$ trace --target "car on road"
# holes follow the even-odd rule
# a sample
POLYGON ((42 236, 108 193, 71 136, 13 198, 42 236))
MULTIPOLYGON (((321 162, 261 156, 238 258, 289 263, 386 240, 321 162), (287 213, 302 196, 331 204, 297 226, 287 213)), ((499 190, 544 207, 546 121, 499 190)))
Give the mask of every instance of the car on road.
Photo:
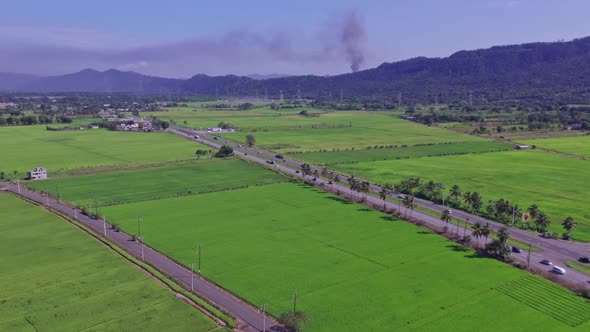
POLYGON ((215 136, 212 138, 215 140, 219 140, 219 138, 215 136))
POLYGON ((266 161, 268 164, 273 165, 275 164, 274 160, 270 160, 266 161))
POLYGON ((590 257, 580 257, 578 260, 583 263, 590 263, 590 257))
POLYGON ((301 172, 298 170, 296 170, 295 173, 298 174, 301 172))
POLYGON ((278 154, 277 155, 276 153, 275 158, 280 159, 284 159, 284 157, 282 155, 278 154))
POLYGON ((256 153, 259 155, 262 153, 260 152, 256 153))
POLYGON ((518 253, 522 253, 522 249, 516 246, 512 246, 512 252, 518 253))
POLYGON ((539 262, 544 265, 552 266, 553 264, 550 260, 544 259, 543 260, 539 262))
POLYGON ((563 268, 558 266, 554 266, 552 271, 555 273, 562 275, 565 275, 566 274, 566 270, 563 268))
POLYGON ((196 139, 199 139, 199 136, 197 135, 192 136, 196 139))

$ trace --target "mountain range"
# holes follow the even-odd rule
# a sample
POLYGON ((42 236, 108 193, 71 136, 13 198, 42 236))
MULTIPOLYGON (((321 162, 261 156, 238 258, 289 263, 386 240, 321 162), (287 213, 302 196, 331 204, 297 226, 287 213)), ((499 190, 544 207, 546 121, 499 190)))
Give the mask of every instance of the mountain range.
POLYGON ((299 95, 312 98, 337 99, 341 94, 346 98, 401 98, 415 102, 438 101, 448 101, 465 98, 469 96, 492 100, 515 98, 531 98, 556 99, 571 98, 588 100, 590 96, 590 36, 565 42, 535 43, 501 46, 469 51, 459 51, 446 58, 430 58, 420 57, 402 61, 382 64, 378 67, 357 72, 326 77, 310 75, 296 76, 272 75, 268 77, 262 75, 238 76, 234 75, 218 76, 196 75, 188 79, 174 79, 149 76, 129 71, 109 70, 102 72, 91 69, 86 69, 76 73, 56 76, 39 77, 31 75, 10 73, 0 73, 0 91, 13 92, 34 92, 55 93, 76 92, 103 93, 168 94, 223 96, 256 96, 278 99, 281 92, 287 98, 299 95))

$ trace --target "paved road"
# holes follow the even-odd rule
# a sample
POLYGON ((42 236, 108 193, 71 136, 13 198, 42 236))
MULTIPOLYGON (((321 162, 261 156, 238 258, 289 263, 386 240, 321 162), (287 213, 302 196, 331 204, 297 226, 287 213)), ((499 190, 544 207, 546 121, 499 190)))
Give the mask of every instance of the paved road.
MULTIPOLYGON (((525 243, 529 243, 541 249, 541 252, 531 252, 530 267, 550 272, 552 268, 541 264, 540 260, 549 259, 555 264, 565 268, 567 273, 558 277, 584 287, 590 288, 590 276, 569 268, 564 264, 565 260, 576 260, 582 256, 590 256, 590 243, 579 243, 555 239, 547 239, 520 229, 510 228, 510 237, 525 243)), ((282 160, 275 158, 276 154, 256 148, 249 148, 241 145, 207 133, 177 126, 173 126, 168 130, 178 135, 218 149, 222 145, 228 145, 234 148, 234 154, 241 158, 276 168, 295 177, 303 177, 299 171, 301 162, 284 158, 282 160), (275 160, 275 165, 268 165, 267 160, 275 160)), ((492 230, 497 231, 504 225, 463 211, 453 210, 453 217, 467 221, 471 224, 475 222, 489 223, 492 230)), ((443 227, 447 224, 439 219, 415 210, 411 216, 421 221, 437 227, 443 227)), ((416 198, 415 203, 420 206, 440 213, 448 208, 429 201, 416 198)), ((333 188, 349 195, 358 195, 345 186, 337 184, 330 184, 319 177, 315 183, 321 183, 327 188, 333 188)), ((514 259, 524 264, 528 264, 528 252, 523 248, 524 253, 512 253, 514 259)), ((368 195, 367 200, 371 203, 383 206, 383 201, 376 197, 368 195)), ((385 202, 388 209, 399 209, 399 204, 390 202, 385 202)), ((471 234, 471 229, 460 227, 459 234, 471 234)), ((373 183, 370 190, 377 193, 382 189, 373 183)), ((448 225, 449 229, 453 231, 456 226, 448 225)))
MULTIPOLYGON (((176 282, 182 284, 189 290, 192 277, 194 282, 194 293, 200 297, 207 299, 248 324, 243 331, 263 331, 263 318, 259 310, 222 289, 195 274, 185 267, 180 265, 161 253, 147 246, 143 246, 143 253, 144 261, 171 278, 176 282)), ((5 189, 12 192, 44 205, 48 208, 74 219, 76 217, 79 222, 88 227, 101 236, 106 238, 137 258, 141 259, 142 245, 138 242, 131 241, 131 237, 126 233, 113 231, 108 224, 100 220, 91 219, 72 207, 39 193, 27 189, 20 185, 20 194, 16 185, 10 183, 0 182, 0 189, 5 189)), ((271 317, 266 316, 266 328, 269 332, 273 326, 278 327, 278 323, 271 317)))

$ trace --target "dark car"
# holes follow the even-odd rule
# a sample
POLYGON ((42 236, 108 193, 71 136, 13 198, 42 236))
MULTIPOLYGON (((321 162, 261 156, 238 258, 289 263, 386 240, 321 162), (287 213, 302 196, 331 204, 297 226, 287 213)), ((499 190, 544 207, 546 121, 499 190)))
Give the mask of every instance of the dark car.
POLYGON ((219 140, 219 138, 215 136, 212 138, 215 140, 219 140))
POLYGON ((522 253, 522 249, 518 248, 520 247, 512 246, 512 252, 518 253, 522 253))
POLYGON ((275 164, 274 160, 270 160, 266 161, 267 163, 272 165, 275 164))
POLYGON ((590 263, 590 257, 580 257, 579 260, 580 262, 585 263, 590 263))
POLYGON ((544 265, 548 265, 549 266, 553 265, 553 264, 550 260, 544 259, 540 262, 540 263, 544 265))
POLYGON ((278 159, 284 159, 284 157, 282 155, 278 154, 274 156, 278 159))

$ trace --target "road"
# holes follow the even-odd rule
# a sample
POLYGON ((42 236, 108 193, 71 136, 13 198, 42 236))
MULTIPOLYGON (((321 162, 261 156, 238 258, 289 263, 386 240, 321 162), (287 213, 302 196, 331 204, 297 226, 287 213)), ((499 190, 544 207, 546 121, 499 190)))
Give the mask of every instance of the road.
MULTIPOLYGON (((552 271, 552 267, 541 264, 540 260, 547 259, 557 265, 566 269, 566 274, 558 277, 582 287, 590 288, 590 276, 565 266, 565 260, 575 260, 583 256, 590 256, 590 243, 580 243, 556 239, 548 239, 526 231, 510 227, 510 237, 524 243, 528 243, 541 249, 541 252, 531 252, 530 266, 539 270, 552 271)), ((278 169, 292 176, 303 178, 300 169, 301 162, 286 158, 280 159, 275 158, 276 154, 256 148, 243 146, 223 138, 204 132, 176 126, 170 126, 169 131, 183 137, 209 146, 217 149, 224 145, 231 146, 234 150, 234 154, 240 158, 255 162, 278 169), (275 165, 268 165, 267 160, 275 160, 275 165)), ((505 225, 462 211, 453 210, 453 217, 467 221, 471 224, 476 222, 483 223, 489 223, 492 230, 496 232, 505 225)), ((448 224, 437 218, 419 211, 413 211, 412 217, 430 225, 441 228, 447 226, 451 231, 456 227, 448 224)), ((419 206, 440 213, 449 208, 429 201, 415 198, 415 203, 419 206)), ((323 184, 325 188, 332 188, 351 196, 358 195, 345 186, 337 184, 329 184, 325 179, 317 178, 316 183, 323 184)), ((512 253, 513 258, 526 266, 529 258, 525 247, 522 253, 512 253)), ((370 203, 383 206, 383 200, 368 194, 367 199, 370 203)), ((459 227, 459 235, 467 234, 471 236, 471 228, 459 227)), ((386 208, 398 210, 398 204, 386 201, 386 208)), ((371 184, 370 190, 375 194, 382 190, 378 185, 371 184)), ((312 170, 318 169, 312 166, 312 170)))
MULTIPOLYGON (((196 274, 189 269, 177 263, 163 254, 145 245, 143 245, 143 260, 186 288, 190 290, 191 278, 194 283, 194 293, 198 296, 206 299, 249 325, 241 330, 247 331, 263 331, 263 317, 258 309, 236 297, 196 274)), ((61 203, 55 199, 30 190, 23 186, 19 188, 15 184, 0 182, 0 188, 22 196, 43 205, 47 208, 73 219, 77 219, 83 225, 91 229, 97 234, 107 239, 138 259, 142 258, 142 246, 139 242, 131 241, 131 236, 123 232, 116 232, 110 228, 109 224, 100 220, 96 220, 84 215, 78 210, 64 203, 61 203)), ((266 316, 266 330, 270 331, 273 327, 278 328, 279 324, 272 317, 266 316)))

